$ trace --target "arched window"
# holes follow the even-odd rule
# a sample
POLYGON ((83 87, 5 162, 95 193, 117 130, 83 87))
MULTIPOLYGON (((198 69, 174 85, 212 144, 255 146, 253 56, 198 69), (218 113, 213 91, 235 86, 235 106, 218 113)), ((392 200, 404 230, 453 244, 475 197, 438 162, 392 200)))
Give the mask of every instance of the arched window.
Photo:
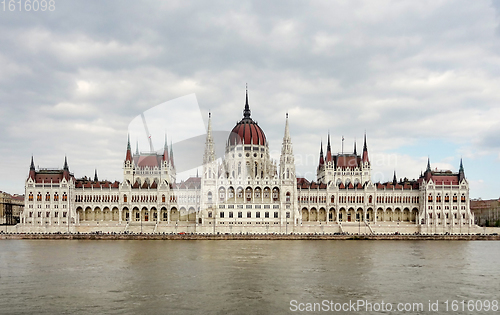
POLYGON ((255 168, 254 166, 255 170, 255 175, 253 176, 257 177, 258 171, 258 164, 259 163, 255 162, 255 168))
POLYGON ((331 195, 331 203, 334 203, 335 202, 335 198, 334 195, 331 195))
POLYGON ((38 192, 37 197, 37 201, 42 201, 42 196, 40 192, 38 192))
POLYGON ((290 192, 287 192, 286 195, 286 202, 290 202, 290 192))
POLYGON ((163 193, 162 198, 162 203, 165 203, 166 199, 165 195, 163 193))
POLYGON ((211 203, 212 201, 212 193, 210 192, 208 192, 208 202, 211 203))
POLYGON ((29 201, 33 201, 33 195, 30 191, 29 198, 28 196, 29 201))
POLYGON ((369 198, 369 203, 372 203, 372 195, 370 195, 369 198))
POLYGON ((47 192, 46 197, 46 201, 50 201, 50 194, 51 193, 47 192))
POLYGON ((340 186, 342 182, 342 180, 341 179, 337 179, 336 184, 336 186, 340 186))
POLYGON ((124 195, 123 198, 123 200, 126 204, 127 200, 127 195, 124 195))
POLYGON ((286 177, 288 180, 290 176, 290 172, 288 168, 287 169, 286 173, 286 177))
POLYGON ((57 191, 54 195, 54 201, 59 201, 59 197, 57 191))
POLYGON ((445 202, 449 202, 450 200, 448 195, 446 195, 445 198, 445 202))
POLYGON ((432 194, 429 194, 428 198, 428 202, 432 202, 433 200, 432 194))
POLYGON ((241 162, 239 162, 238 165, 238 175, 241 175, 241 162))

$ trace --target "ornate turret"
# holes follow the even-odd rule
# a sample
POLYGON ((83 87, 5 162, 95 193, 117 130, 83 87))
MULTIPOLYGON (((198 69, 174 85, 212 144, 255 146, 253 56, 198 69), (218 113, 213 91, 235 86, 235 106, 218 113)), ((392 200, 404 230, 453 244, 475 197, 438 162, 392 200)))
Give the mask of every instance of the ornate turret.
POLYGON ((368 164, 370 163, 369 160, 367 147, 366 132, 364 136, 363 154, 362 158, 363 164, 368 163, 368 164))
POLYGON ((228 139, 228 145, 231 146, 242 144, 263 145, 267 146, 267 142, 265 134, 255 121, 251 117, 251 112, 249 107, 248 98, 248 90, 246 90, 246 100, 243 112, 243 116, 242 120, 238 122, 231 132, 228 139))
POLYGON ((168 148, 167 139, 167 135, 165 134, 164 150, 162 160, 163 161, 165 162, 166 161, 168 162, 169 161, 168 148))
POLYGON ((67 162, 67 158, 65 155, 65 159, 63 169, 63 176, 68 182, 70 178, 70 176, 69 167, 67 162))
POLYGON ((462 182, 463 179, 465 179, 464 167, 463 166, 462 157, 460 161, 459 174, 459 182, 462 182))
POLYGON ((124 161, 128 161, 132 162, 132 158, 130 142, 130 137, 128 134, 128 141, 127 145, 126 160, 124 161))
POLYGON ((215 161, 215 151, 213 138, 212 133, 211 114, 209 111, 208 123, 206 140, 205 145, 205 150, 203 159, 203 163, 206 164, 215 161))
POLYGON ((326 158, 326 162, 328 163, 333 161, 332 156, 330 141, 330 135, 328 132, 327 149, 326 158))
POLYGON ((324 166, 324 157, 323 153, 322 140, 320 146, 320 151, 319 164, 318 168, 320 168, 324 166))
POLYGON ((31 163, 30 167, 29 178, 32 178, 30 179, 35 180, 35 176, 36 174, 34 162, 33 155, 31 158, 31 163))
POLYGON ((280 161, 280 170, 281 176, 280 176, 282 180, 291 180, 292 178, 295 183, 295 167, 293 151, 291 138, 289 130, 288 114, 287 112, 286 117, 285 130, 283 139, 282 146, 280 161))

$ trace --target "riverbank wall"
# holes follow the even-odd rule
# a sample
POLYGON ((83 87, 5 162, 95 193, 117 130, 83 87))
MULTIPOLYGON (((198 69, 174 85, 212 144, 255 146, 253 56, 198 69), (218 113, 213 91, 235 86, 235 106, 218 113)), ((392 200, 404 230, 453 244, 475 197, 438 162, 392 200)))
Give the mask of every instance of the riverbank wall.
POLYGON ((36 240, 410 240, 415 241, 420 240, 424 241, 441 240, 449 241, 454 240, 468 241, 481 240, 500 240, 500 235, 488 235, 482 234, 478 235, 474 234, 454 235, 361 235, 343 235, 321 234, 282 234, 278 235, 274 234, 226 234, 212 235, 190 234, 20 234, 13 233, 9 234, 0 234, 0 240, 17 240, 21 239, 36 240))

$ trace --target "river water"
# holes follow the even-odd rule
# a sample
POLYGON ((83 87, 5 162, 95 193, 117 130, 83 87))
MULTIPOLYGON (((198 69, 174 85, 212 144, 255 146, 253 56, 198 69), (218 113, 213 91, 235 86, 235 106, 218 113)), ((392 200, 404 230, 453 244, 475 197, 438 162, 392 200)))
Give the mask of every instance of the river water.
POLYGON ((288 314, 299 313, 311 303, 330 303, 328 311, 337 307, 353 307, 345 303, 371 303, 373 309, 358 308, 350 313, 370 314, 388 313, 427 314, 468 314, 472 313, 499 314, 500 310, 484 312, 486 300, 492 309, 495 301, 500 301, 500 242, 492 241, 219 241, 132 241, 4 240, 0 243, 0 314, 288 314), (451 302, 474 301, 474 311, 452 312, 451 302), (422 303, 424 310, 396 311, 397 303, 422 303), (381 309, 375 310, 382 302, 391 304, 392 312, 381 309), (437 311, 429 310, 429 299, 431 304, 438 301, 437 311), (446 299, 450 305, 446 313, 446 299), (481 305, 484 311, 476 311, 481 305))

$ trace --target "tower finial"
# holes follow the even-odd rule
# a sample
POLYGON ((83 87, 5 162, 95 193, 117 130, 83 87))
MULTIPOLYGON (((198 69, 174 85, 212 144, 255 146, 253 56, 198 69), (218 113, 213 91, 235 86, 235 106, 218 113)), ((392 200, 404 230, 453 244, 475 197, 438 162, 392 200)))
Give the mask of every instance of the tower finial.
POLYGON ((98 182, 97 169, 95 169, 94 181, 97 182, 98 182))
POLYGON ((67 156, 65 156, 65 159, 63 169, 67 171, 68 170, 69 170, 68 164, 67 161, 67 156))
POLYGON ((430 160, 429 156, 428 158, 428 161, 426 171, 431 171, 430 160))
POLYGON ((31 161, 30 170, 35 170, 34 159, 33 160, 33 156, 32 154, 31 161))
POLYGON ((251 114, 250 107, 249 109, 248 96, 248 88, 246 84, 246 101, 244 110, 243 115, 244 113, 244 118, 250 118, 251 114))
POLYGON ((394 170, 393 180, 393 184, 396 185, 397 184, 396 171, 394 170))

